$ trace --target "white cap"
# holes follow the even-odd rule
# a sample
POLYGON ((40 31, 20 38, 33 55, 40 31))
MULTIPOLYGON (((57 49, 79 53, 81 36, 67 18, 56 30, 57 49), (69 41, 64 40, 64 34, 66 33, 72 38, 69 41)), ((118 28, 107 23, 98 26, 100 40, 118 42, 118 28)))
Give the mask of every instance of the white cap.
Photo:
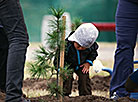
POLYGON ((93 42, 94 43, 98 36, 99 31, 98 30, 92 23, 83 23, 85 24, 81 24, 76 30, 68 39, 70 41, 75 41, 76 42, 83 47, 84 47, 88 48, 92 46, 93 42))

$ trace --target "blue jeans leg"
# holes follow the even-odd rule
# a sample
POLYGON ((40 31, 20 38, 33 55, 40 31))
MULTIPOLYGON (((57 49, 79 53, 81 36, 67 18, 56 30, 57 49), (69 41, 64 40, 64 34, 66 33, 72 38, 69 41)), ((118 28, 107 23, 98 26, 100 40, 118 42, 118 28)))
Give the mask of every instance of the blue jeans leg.
POLYGON ((137 34, 138 28, 138 2, 136 3, 133 2, 133 0, 119 0, 118 6, 116 14, 116 30, 117 48, 115 54, 115 59, 113 73, 110 85, 110 94, 112 97, 113 93, 114 92, 115 92, 121 97, 128 96, 129 94, 125 89, 124 85, 128 77, 133 71, 133 64, 134 50, 136 43, 137 34))

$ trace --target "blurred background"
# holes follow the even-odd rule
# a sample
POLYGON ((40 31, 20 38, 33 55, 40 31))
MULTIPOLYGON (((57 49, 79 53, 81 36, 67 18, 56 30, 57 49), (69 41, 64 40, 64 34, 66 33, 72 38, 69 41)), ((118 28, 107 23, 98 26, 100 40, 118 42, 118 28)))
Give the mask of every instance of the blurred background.
MULTIPOLYGON (((35 54, 32 53, 38 48, 38 47, 42 42, 42 28, 43 22, 42 24, 45 15, 49 15, 50 11, 49 9, 50 7, 59 8, 64 8, 66 13, 67 11, 70 15, 70 18, 72 22, 73 18, 78 17, 82 18, 83 22, 100 23, 105 23, 103 22, 110 23, 114 23, 115 21, 115 14, 118 0, 20 0, 22 7, 26 24, 27 26, 30 39, 30 45, 28 49, 27 56, 27 61, 28 61, 32 60, 35 54)), ((99 53, 98 58, 99 59, 103 62, 105 66, 110 67, 112 67, 114 58, 114 55, 116 44, 115 32, 113 31, 100 31, 100 32, 99 36, 97 40, 100 47, 99 46, 98 53, 99 53)), ((135 59, 138 59, 138 54, 135 53, 135 59)), ((138 52, 138 48, 136 48, 135 52, 138 52)), ((45 26, 44 29, 46 29, 45 26)))
MULTIPOLYGON (((21 0, 21 4, 22 6, 25 19, 25 21, 27 25, 28 31, 30 38, 30 42, 40 42, 41 40, 41 35, 42 21, 44 16, 49 14, 49 8, 51 7, 58 8, 62 8, 66 9, 64 10, 70 14, 71 20, 75 17, 79 17, 82 18, 83 22, 114 22, 116 7, 118 1, 116 0, 21 0)), ((105 32, 101 31, 99 36, 98 41, 107 42, 114 42, 115 40, 115 33, 111 31, 109 32, 105 32)))

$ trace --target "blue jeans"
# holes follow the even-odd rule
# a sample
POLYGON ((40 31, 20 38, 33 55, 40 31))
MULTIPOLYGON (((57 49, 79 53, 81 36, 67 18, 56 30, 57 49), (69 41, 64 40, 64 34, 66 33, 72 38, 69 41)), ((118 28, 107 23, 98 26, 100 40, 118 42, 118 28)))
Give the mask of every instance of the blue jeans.
MULTIPOLYGON (((0 21, 2 25, 5 32, 5 36, 7 37, 8 41, 8 51, 7 60, 6 85, 6 102, 21 102, 22 90, 22 86, 24 74, 24 66, 26 55, 27 48, 29 44, 28 41, 28 34, 26 29, 26 25, 25 25, 23 16, 21 7, 20 6, 19 0, 0 0, 0 21)), ((1 44, 0 44, 1 46, 3 45, 1 44)))
POLYGON ((128 77, 133 71, 133 64, 134 50, 136 43, 137 34, 138 28, 138 0, 119 0, 116 15, 116 30, 117 48, 115 54, 115 59, 113 73, 110 85, 110 93, 111 97, 115 91, 120 97, 129 96, 129 94, 125 89, 124 85, 128 77))

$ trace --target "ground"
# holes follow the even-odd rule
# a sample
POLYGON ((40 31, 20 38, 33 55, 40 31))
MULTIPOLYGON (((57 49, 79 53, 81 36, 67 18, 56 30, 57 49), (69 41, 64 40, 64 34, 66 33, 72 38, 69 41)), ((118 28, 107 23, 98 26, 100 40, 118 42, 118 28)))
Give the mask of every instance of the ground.
MULTIPOLYGON (((71 97, 65 97, 63 98, 64 102, 114 102, 113 100, 109 99, 109 93, 110 81, 111 77, 107 74, 103 73, 105 74, 95 75, 94 74, 91 78, 92 91, 92 95, 86 96, 78 96, 77 86, 77 82, 76 79, 73 83, 73 88, 71 97)), ((34 78, 30 78, 30 76, 26 70, 25 71, 25 77, 23 87, 23 91, 27 98, 31 100, 31 102, 59 102, 59 100, 57 100, 57 98, 49 96, 47 90, 47 84, 48 80, 44 79, 38 79, 38 80, 34 78)), ((115 49, 115 43, 111 44, 103 43, 99 43, 100 48, 99 48, 98 52, 99 54, 98 59, 99 59, 105 64, 103 65, 109 68, 112 68, 113 62, 113 57, 115 49)), ((34 55, 33 51, 37 49, 35 48, 38 48, 39 44, 30 44, 30 46, 27 53, 27 62, 32 61, 32 58, 34 55)), ((130 99, 129 97, 119 98, 118 102, 138 102, 138 100, 130 99)), ((4 93, 0 93, 0 102, 4 102, 5 96, 5 94, 4 93)), ((135 59, 138 59, 138 55, 135 55, 135 59)), ((138 46, 136 49, 136 53, 138 50, 138 46)), ((54 79, 49 80, 52 81, 56 79, 54 79)))
MULTIPOLYGON (((110 82, 111 76, 104 76, 104 77, 102 76, 96 75, 91 78, 92 91, 95 92, 93 91, 98 91, 105 92, 105 93, 109 92, 110 82)), ((81 96, 65 97, 63 98, 64 102, 114 102, 113 100, 109 99, 109 96, 108 99, 105 95, 105 97, 96 95, 89 95, 87 96, 81 96)), ((37 80, 37 83, 39 83, 39 85, 37 84, 36 86, 36 82, 35 79, 28 79, 24 81, 24 87, 33 88, 35 89, 33 90, 38 89, 45 89, 47 88, 46 83, 47 81, 46 80, 42 80, 42 79, 37 80)), ((53 97, 49 97, 49 95, 45 95, 45 96, 30 98, 29 99, 33 101, 31 102, 60 102, 56 99, 58 98, 53 97)), ((117 101, 120 102, 138 102, 138 100, 131 99, 128 97, 124 97, 126 98, 121 98, 117 101)), ((78 85, 76 80, 74 80, 73 85, 73 90, 71 91, 75 91, 73 92, 77 91, 77 87, 78 85)), ((51 80, 55 81, 54 79, 51 80)))
MULTIPOLYGON (((92 95, 84 96, 80 96, 76 95, 78 96, 66 97, 63 98, 64 102, 116 102, 110 99, 109 98, 109 97, 102 95, 104 96, 98 95, 92 95)), ((99 91, 104 92, 102 93, 107 93, 109 90, 109 85, 111 77, 109 76, 102 76, 96 75, 91 78, 92 92, 99 91)), ((44 79, 38 79, 38 80, 33 78, 29 78, 25 80, 24 79, 24 84, 23 88, 27 90, 31 90, 30 89, 35 91, 36 90, 46 90, 47 88, 47 83, 48 81, 44 79)), ((45 96, 34 97, 28 98, 30 97, 25 97, 31 100, 31 102, 58 102, 60 101, 56 99, 58 98, 52 97, 51 97, 48 95, 43 95, 45 96)), ((138 100, 131 99, 128 97, 123 97, 125 98, 121 98, 117 101, 120 102, 138 102, 138 100)), ((77 82, 78 81, 74 80, 73 85, 73 90, 71 91, 77 91, 77 82)), ((5 95, 4 94, 0 94, 0 102, 4 102, 5 95)), ((55 79, 51 79, 51 81, 55 81, 55 79)))
MULTIPOLYGON (((64 97, 64 102, 110 102, 111 100, 111 102, 113 101, 108 98, 101 96, 90 95, 86 96, 77 96, 79 95, 73 96, 73 95, 70 97, 64 97)), ((97 75, 97 76, 92 77, 91 80, 92 90, 95 91, 99 91, 108 92, 109 88, 109 86, 110 76, 102 77, 97 75)), ((33 87, 34 91, 36 89, 43 89, 43 90, 47 88, 47 84, 46 86, 47 80, 44 80, 40 79, 36 81, 35 79, 26 79, 24 82, 24 88, 27 87, 29 89, 33 87), (36 86, 36 82, 40 84, 39 85, 37 84, 36 86)), ((50 97, 47 95, 40 97, 30 98, 33 102, 37 102, 42 100, 46 100, 43 102, 58 102, 56 98, 54 97, 50 97)), ((73 83, 73 87, 72 91, 75 93, 77 91, 78 87, 77 80, 74 80, 73 83)), ((55 81, 54 79, 51 80, 55 81)))

